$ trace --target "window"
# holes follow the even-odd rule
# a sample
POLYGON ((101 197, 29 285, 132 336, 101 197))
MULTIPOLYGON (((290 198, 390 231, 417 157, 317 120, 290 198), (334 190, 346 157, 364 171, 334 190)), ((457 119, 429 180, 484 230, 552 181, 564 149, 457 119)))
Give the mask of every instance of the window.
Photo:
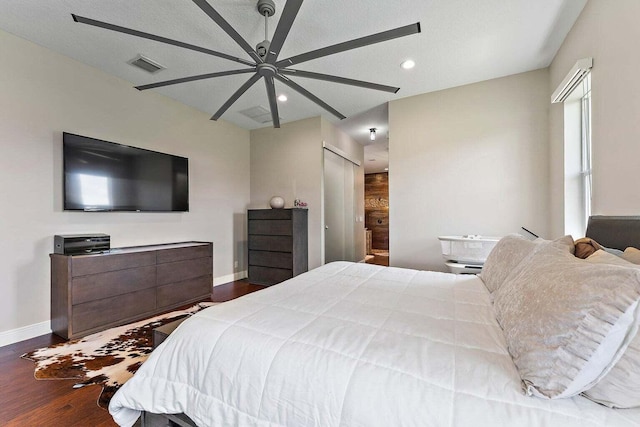
POLYGON ((565 174, 564 197, 564 223, 565 233, 576 237, 584 235, 589 217, 591 213, 592 176, 591 133, 591 79, 590 72, 592 64, 592 58, 586 58, 578 61, 552 96, 552 103, 564 103, 564 170, 565 174))
POLYGON ((94 206, 99 207, 111 205, 110 188, 110 183, 108 177, 83 174, 78 174, 78 176, 81 192, 82 204, 86 206, 94 206))
POLYGON ((582 210, 584 215, 583 219, 586 230, 586 225, 591 214, 592 178, 591 147, 591 77, 589 73, 584 80, 582 86, 581 109, 581 170, 583 198, 583 203, 582 210))

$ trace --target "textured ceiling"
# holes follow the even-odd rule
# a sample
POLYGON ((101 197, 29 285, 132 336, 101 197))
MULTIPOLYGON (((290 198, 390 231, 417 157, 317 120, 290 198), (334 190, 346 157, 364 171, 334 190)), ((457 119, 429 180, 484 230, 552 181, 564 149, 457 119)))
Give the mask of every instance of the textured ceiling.
MULTIPOLYGON (((383 1, 361 0, 307 0, 302 6, 280 54, 280 59, 344 41, 417 22, 421 23, 422 33, 306 62, 295 68, 401 87, 396 94, 301 78, 293 79, 348 117, 340 126, 362 143, 367 139, 366 127, 386 128, 386 123, 370 124, 371 116, 368 111, 395 99, 536 69, 548 66, 587 0, 393 0, 383 1), (408 71, 401 69, 399 64, 408 58, 415 59, 416 67, 408 71)), ((172 46, 73 22, 71 13, 217 50, 244 59, 250 59, 241 48, 192 2, 181 0, 2 0, 0 28, 128 81, 134 86, 205 73, 243 68, 241 64, 172 46), (153 75, 127 64, 141 53, 167 68, 153 75)), ((164 87, 153 90, 210 114, 214 113, 251 75, 242 74, 164 87)), ((210 4, 253 46, 264 39, 264 18, 257 13, 255 0, 209 0, 210 4)), ((276 81, 276 93, 286 93, 289 101, 279 104, 281 123, 322 115, 335 123, 337 119, 307 99, 276 81)), ((238 111, 257 106, 269 107, 264 83, 258 82, 237 101, 221 118, 248 129, 266 126, 242 115, 238 111)), ((277 14, 269 20, 270 37, 274 30, 285 0, 276 0, 277 14)))

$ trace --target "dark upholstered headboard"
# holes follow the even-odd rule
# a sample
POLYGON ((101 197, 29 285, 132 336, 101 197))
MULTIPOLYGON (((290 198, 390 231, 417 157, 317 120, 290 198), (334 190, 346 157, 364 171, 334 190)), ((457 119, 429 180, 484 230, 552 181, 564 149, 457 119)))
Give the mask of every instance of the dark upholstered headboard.
POLYGON ((623 250, 630 246, 636 248, 640 246, 640 216, 590 216, 586 232, 586 236, 591 238, 603 246, 623 250))

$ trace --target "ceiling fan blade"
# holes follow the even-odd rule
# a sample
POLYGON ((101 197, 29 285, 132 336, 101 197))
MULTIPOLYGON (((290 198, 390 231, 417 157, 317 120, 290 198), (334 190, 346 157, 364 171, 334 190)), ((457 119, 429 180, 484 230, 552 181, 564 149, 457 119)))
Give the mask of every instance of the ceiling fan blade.
POLYGON ((319 49, 295 56, 279 61, 275 64, 278 67, 286 67, 322 57, 357 48, 378 43, 389 40, 421 32, 420 22, 413 24, 382 32, 340 43, 319 49))
POLYGON ((211 73, 187 77, 170 80, 137 86, 135 88, 141 91, 159 87, 167 86, 182 83, 213 78, 244 73, 255 72, 255 68, 251 68, 249 69, 233 70, 221 72, 211 73))
POLYGON ((303 0, 287 0, 273 36, 269 48, 269 52, 266 61, 267 63, 274 64, 277 58, 287 36, 291 28, 299 10, 302 4, 303 0))
POLYGON ((250 46, 246 40, 210 5, 206 0, 191 0, 205 13, 222 29, 257 63, 262 63, 263 61, 257 53, 254 48, 250 46))
POLYGON ((346 118, 345 116, 311 93, 299 85, 294 82, 286 76, 278 73, 275 77, 280 81, 293 89, 323 108, 342 120, 346 118))
POLYGON ((265 82, 272 118, 274 128, 280 128, 280 125, 278 109, 276 96, 274 82, 273 77, 269 76, 265 76, 265 82))
POLYGON ((76 22, 85 24, 135 36, 168 44, 192 50, 244 64, 250 66, 254 66, 255 63, 222 53, 198 46, 163 37, 116 25, 72 14, 73 20, 76 22))
POLYGON ((358 80, 351 79, 337 76, 311 72, 301 70, 285 69, 284 68, 279 70, 280 73, 289 75, 293 75, 301 77, 327 81, 332 82, 350 85, 371 89, 393 93, 397 93, 400 89, 399 87, 394 87, 358 80))
POLYGON ((252 77, 239 88, 220 108, 211 118, 211 120, 218 120, 230 106, 252 86, 262 77, 256 72, 252 77))

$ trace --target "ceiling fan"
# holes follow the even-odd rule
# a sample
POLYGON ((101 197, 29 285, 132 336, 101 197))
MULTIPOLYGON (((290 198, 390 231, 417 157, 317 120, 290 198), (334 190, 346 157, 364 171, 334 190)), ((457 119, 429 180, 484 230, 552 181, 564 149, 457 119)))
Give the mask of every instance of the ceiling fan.
POLYGON ((203 74, 137 86, 138 91, 188 82, 245 73, 254 73, 218 110, 210 119, 217 120, 252 86, 261 78, 264 78, 274 128, 280 128, 280 123, 274 83, 275 78, 312 101, 340 119, 345 119, 344 115, 293 81, 289 76, 296 76, 350 85, 393 93, 397 93, 400 88, 336 76, 293 69, 288 67, 311 60, 365 46, 421 32, 420 22, 329 46, 280 60, 278 56, 304 0, 287 0, 272 38, 268 41, 268 18, 276 13, 274 0, 257 0, 257 10, 265 19, 265 40, 257 44, 255 49, 205 0, 191 0, 238 44, 249 56, 252 60, 246 60, 206 48, 116 25, 72 14, 73 21, 164 43, 226 59, 248 66, 247 68, 203 74))

